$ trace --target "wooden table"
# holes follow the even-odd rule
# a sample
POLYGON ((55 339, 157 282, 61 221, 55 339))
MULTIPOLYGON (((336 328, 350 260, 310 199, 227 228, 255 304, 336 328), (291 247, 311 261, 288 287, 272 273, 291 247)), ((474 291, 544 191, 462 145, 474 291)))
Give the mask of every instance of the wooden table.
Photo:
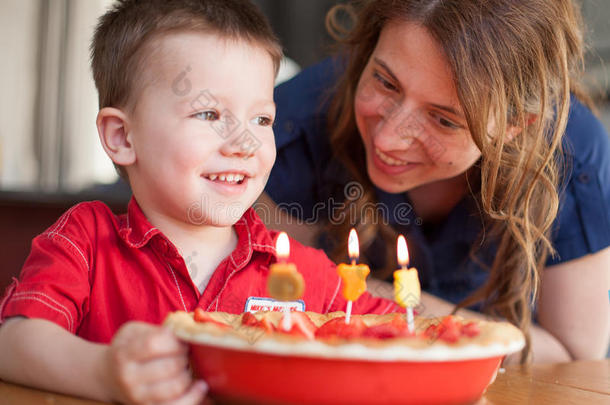
POLYGON ((610 405, 610 358, 599 361, 583 361, 567 363, 527 366, 507 366, 504 373, 499 373, 496 380, 488 389, 484 397, 486 403, 499 405, 506 404, 534 404, 538 405, 555 404, 585 404, 589 405, 598 404, 610 405))
MULTIPOLYGON (((532 404, 538 405, 553 404, 579 404, 594 405, 599 404, 610 405, 610 359, 598 361, 584 361, 558 364, 525 366, 507 366, 505 371, 499 373, 496 380, 488 389, 485 395, 477 405, 532 404)), ((0 404, 21 405, 31 404, 50 405, 98 405, 103 403, 60 395, 11 384, 0 381, 0 404)))

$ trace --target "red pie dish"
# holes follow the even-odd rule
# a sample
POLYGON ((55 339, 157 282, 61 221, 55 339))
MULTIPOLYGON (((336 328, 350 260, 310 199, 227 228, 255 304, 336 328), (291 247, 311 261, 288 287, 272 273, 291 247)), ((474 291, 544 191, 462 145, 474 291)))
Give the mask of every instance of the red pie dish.
POLYGON ((460 404, 476 402, 494 379, 504 356, 523 349, 525 342, 523 335, 516 327, 504 322, 468 321, 452 316, 439 319, 416 318, 415 333, 409 333, 403 315, 355 315, 346 327, 343 312, 327 314, 307 313, 293 313, 291 330, 282 333, 282 313, 233 314, 199 311, 195 314, 183 312, 170 313, 165 323, 191 347, 191 362, 194 373, 209 384, 211 396, 218 400, 234 403, 255 404, 460 404))

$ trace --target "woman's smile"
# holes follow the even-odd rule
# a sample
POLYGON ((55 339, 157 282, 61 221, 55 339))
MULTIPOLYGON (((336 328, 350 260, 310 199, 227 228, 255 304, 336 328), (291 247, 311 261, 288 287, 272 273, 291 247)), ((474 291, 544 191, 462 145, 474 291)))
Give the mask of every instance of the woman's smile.
POLYGON ((462 114, 457 95, 453 75, 439 45, 426 29, 414 23, 389 24, 382 30, 377 44, 361 76, 356 92, 354 107, 356 124, 366 150, 368 174, 373 184, 387 192, 398 193, 409 191, 417 187, 439 181, 449 181, 462 174, 479 159, 480 153, 469 132, 463 125, 447 125, 458 119, 454 117, 462 114), (394 38, 408 38, 412 39, 397 45, 394 38))
POLYGON ((399 160, 396 159, 383 152, 377 148, 374 147, 373 163, 379 170, 389 175, 395 175, 403 173, 416 168, 422 165, 421 163, 417 162, 411 162, 399 160))

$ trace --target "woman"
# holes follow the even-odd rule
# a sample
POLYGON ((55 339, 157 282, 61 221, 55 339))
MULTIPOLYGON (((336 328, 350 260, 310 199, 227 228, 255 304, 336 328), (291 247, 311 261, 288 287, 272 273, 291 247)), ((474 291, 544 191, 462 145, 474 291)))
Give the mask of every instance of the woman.
POLYGON ((277 117, 275 128, 278 156, 262 202, 285 208, 294 217, 265 217, 302 240, 323 247, 335 261, 345 261, 348 228, 355 226, 360 236, 362 260, 369 262, 378 278, 386 279, 395 267, 395 238, 398 233, 406 234, 413 266, 418 268, 424 290, 422 314, 429 316, 443 315, 458 305, 510 320, 531 338, 520 360, 526 361, 531 352, 536 362, 604 357, 610 328, 608 296, 610 257, 610 144, 607 133, 585 105, 589 101, 579 86, 583 45, 580 15, 569 0, 430 0, 364 1, 359 7, 339 6, 331 11, 326 22, 344 46, 341 56, 314 67, 276 89, 277 117), (339 22, 353 22, 349 30, 339 22))

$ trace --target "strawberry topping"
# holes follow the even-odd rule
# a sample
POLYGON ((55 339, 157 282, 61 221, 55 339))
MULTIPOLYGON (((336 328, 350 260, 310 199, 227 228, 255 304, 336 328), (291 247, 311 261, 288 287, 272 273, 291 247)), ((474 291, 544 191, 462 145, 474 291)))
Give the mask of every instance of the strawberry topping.
POLYGON ((226 324, 216 320, 202 309, 198 307, 194 311, 194 319, 196 322, 205 323, 211 323, 216 325, 222 328, 229 328, 230 326, 226 324))
POLYGON ((316 332, 316 338, 327 338, 336 337, 346 339, 348 339, 360 337, 366 328, 366 326, 360 317, 352 317, 349 324, 345 324, 346 317, 338 317, 330 320, 323 324, 316 332))

